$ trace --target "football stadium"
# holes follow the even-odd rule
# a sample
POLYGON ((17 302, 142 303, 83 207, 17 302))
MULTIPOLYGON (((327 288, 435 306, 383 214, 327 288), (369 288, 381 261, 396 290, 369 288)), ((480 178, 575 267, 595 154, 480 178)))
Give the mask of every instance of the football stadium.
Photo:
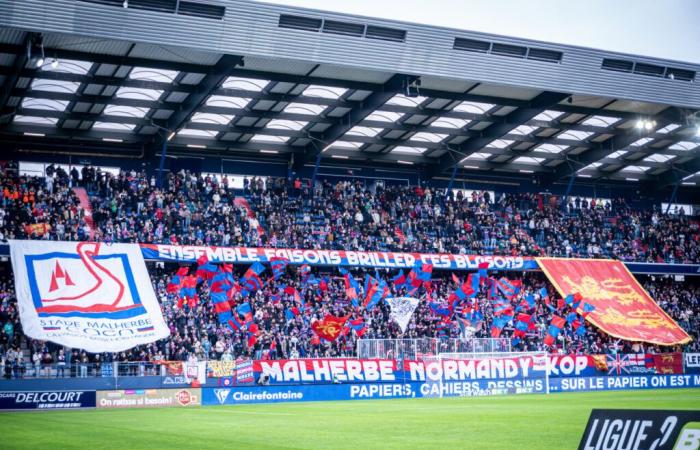
POLYGON ((699 450, 700 446, 700 63, 515 37, 383 18, 246 0, 0 0, 0 429, 3 448, 379 448, 699 450))

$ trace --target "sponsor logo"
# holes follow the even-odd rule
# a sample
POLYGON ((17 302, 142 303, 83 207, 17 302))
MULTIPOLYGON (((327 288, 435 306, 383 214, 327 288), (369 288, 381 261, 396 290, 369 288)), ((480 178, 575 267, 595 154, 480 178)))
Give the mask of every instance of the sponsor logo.
POLYGON ((165 376, 163 380, 163 385, 171 385, 184 384, 188 384, 184 376, 165 376))
POLYGON ((193 402, 194 400, 192 395, 186 390, 180 390, 176 395, 176 399, 180 405, 185 406, 193 402))
POLYGON ((677 440, 676 441, 673 450, 698 450, 700 447, 700 422, 688 422, 682 429, 677 440))
POLYGON ((229 395, 230 391, 230 389, 215 389, 214 392, 220 404, 224 404, 226 401, 229 395))
POLYGON ((0 409, 59 409, 70 408, 91 407, 95 407, 95 391, 23 391, 21 392, 0 392, 0 409))
POLYGON ((588 450, 620 448, 648 449, 661 450, 699 450, 700 442, 700 411, 625 410, 593 410, 579 445, 579 450, 588 450))

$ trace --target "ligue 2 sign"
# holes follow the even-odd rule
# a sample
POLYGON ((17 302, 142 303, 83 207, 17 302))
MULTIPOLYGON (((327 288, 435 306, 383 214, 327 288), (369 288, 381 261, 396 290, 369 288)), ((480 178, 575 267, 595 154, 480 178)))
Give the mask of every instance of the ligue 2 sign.
POLYGON ((578 450, 616 450, 620 449, 639 450, 700 450, 700 411, 627 410, 602 410, 594 409, 591 414, 579 446, 578 450))

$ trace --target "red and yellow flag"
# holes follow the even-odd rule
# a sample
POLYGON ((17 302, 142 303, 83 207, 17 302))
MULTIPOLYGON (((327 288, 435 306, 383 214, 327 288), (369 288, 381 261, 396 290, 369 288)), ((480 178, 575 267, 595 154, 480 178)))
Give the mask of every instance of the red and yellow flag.
POLYGON ((349 316, 342 317, 338 317, 328 314, 322 320, 318 320, 312 323, 311 327, 318 336, 328 341, 333 341, 339 337, 349 316))
POLYGON ((662 310, 637 281, 622 262, 613 260, 553 258, 536 258, 537 262, 562 297, 579 292, 584 300, 578 311, 582 312, 583 302, 593 305, 596 309, 587 316, 587 320, 611 336, 631 341, 641 341, 661 345, 674 345, 687 343, 692 339, 679 325, 662 310))

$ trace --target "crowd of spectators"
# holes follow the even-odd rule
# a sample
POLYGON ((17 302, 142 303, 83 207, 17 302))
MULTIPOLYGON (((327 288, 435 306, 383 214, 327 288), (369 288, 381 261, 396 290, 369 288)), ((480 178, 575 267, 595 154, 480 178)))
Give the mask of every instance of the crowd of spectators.
MULTIPOLYGON (((154 177, 127 171, 115 176, 89 167, 69 173, 50 165, 46 177, 2 177, 3 196, 0 211, 0 238, 86 240, 93 230, 72 187, 83 186, 90 195, 95 238, 101 241, 269 247, 524 255, 607 257, 637 261, 700 262, 700 235, 696 218, 652 210, 634 211, 621 199, 603 203, 572 197, 564 206, 557 197, 538 194, 498 194, 493 199, 488 192, 476 192, 465 198, 459 193, 445 197, 444 190, 403 186, 366 186, 361 181, 319 182, 312 189, 301 180, 247 178, 241 191, 224 188, 230 180, 198 176, 185 172, 168 175, 160 189, 154 177)), ((354 309, 346 298, 343 279, 333 272, 325 292, 303 286, 296 269, 290 267, 280 282, 298 288, 308 305, 304 314, 289 320, 285 314, 290 298, 277 303, 270 302, 275 286, 266 286, 252 295, 250 301, 260 332, 256 343, 249 347, 247 332, 234 332, 218 322, 205 290, 201 290, 199 305, 176 308, 177 300, 164 289, 175 268, 150 265, 149 272, 172 336, 168 339, 118 354, 91 354, 29 339, 22 334, 9 268, 7 264, 0 279, 0 353, 5 375, 25 366, 36 373, 49 365, 76 367, 76 362, 99 367, 103 362, 124 361, 183 360, 194 354, 198 359, 281 358, 355 355, 357 336, 353 331, 331 343, 320 340, 312 331, 309 324, 327 314, 362 318, 367 326, 363 338, 459 336, 462 331, 455 320, 448 325, 429 308, 430 301, 442 303, 455 288, 448 273, 435 273, 431 296, 420 303, 405 333, 390 320, 388 306, 382 303, 370 312, 354 309)), ((664 278, 642 280, 652 297, 695 338, 684 350, 700 351, 698 343, 700 324, 697 286, 664 278)), ((651 346, 621 342, 589 326, 583 337, 567 328, 555 345, 558 351, 595 353, 669 350, 651 346)), ((534 312, 536 327, 517 347, 524 350, 544 350, 543 336, 552 314, 539 298, 534 312)), ((524 273, 522 296, 548 285, 542 273, 524 273)), ((493 312, 488 301, 481 297, 485 319, 474 331, 474 337, 489 337, 493 312)), ((512 321, 504 328, 503 337, 510 337, 514 328, 512 321)))
MULTIPOLYGON (((220 324, 209 299, 209 290, 200 284, 198 304, 178 306, 178 297, 166 291, 166 286, 174 271, 174 267, 162 268, 151 265, 149 271, 171 334, 170 338, 120 353, 90 354, 73 349, 64 349, 54 344, 30 339, 23 335, 10 278, 4 278, 0 285, 0 324, 1 328, 0 353, 7 377, 22 366, 32 376, 52 364, 73 367, 97 367, 106 362, 153 362, 161 360, 185 360, 193 356, 200 360, 249 358, 260 359, 286 359, 290 358, 356 356, 358 334, 351 330, 333 342, 325 342, 312 331, 310 324, 328 314, 363 319, 366 327, 362 339, 385 338, 456 338, 465 336, 456 319, 447 322, 430 307, 430 303, 441 304, 456 287, 449 276, 434 278, 431 293, 425 293, 405 332, 389 317, 390 308, 383 302, 370 311, 354 307, 346 297, 344 281, 338 274, 328 273, 327 291, 304 285, 297 269, 288 268, 287 273, 274 284, 267 284, 248 298, 259 332, 255 344, 249 345, 249 334, 246 330, 234 331, 224 324, 220 324), (284 311, 295 305, 293 298, 279 290, 280 285, 293 286, 304 296, 305 311, 292 319, 284 311), (280 295, 281 301, 271 302, 272 295, 280 295)), ((672 348, 621 341, 611 337, 587 323, 587 332, 580 337, 568 324, 553 347, 545 347, 543 338, 553 314, 537 294, 542 286, 554 292, 541 273, 527 273, 522 276, 523 290, 511 303, 516 306, 525 295, 533 293, 537 299, 536 306, 528 311, 534 318, 535 328, 512 349, 530 351, 543 350, 564 353, 666 352, 673 350, 700 351, 700 320, 699 309, 700 288, 688 282, 676 282, 671 278, 648 277, 643 281, 646 288, 669 315, 694 337, 691 343, 683 347, 672 348)), ((485 318, 467 332, 470 337, 490 338, 494 310, 484 290, 476 296, 485 318)), ((501 337, 510 338, 515 330, 512 320, 502 331, 501 337)), ((404 288, 391 287, 393 296, 405 294, 404 288)), ((73 369, 73 375, 80 375, 79 369, 73 369)), ((357 279, 363 275, 355 272, 357 279)))
POLYGON ((3 197, 0 212, 0 238, 35 238, 84 241, 90 234, 90 225, 85 219, 85 212, 70 186, 83 186, 89 191, 96 239, 109 242, 176 243, 183 244, 362 250, 379 250, 536 256, 609 257, 629 261, 684 263, 700 263, 700 235, 697 218, 679 214, 667 214, 654 207, 640 211, 629 208, 623 199, 602 202, 571 197, 562 206, 562 200, 555 196, 528 193, 491 195, 487 192, 475 192, 464 198, 461 192, 445 197, 444 190, 427 187, 367 185, 358 179, 338 182, 320 181, 311 189, 306 181, 277 178, 246 178, 242 190, 227 189, 228 178, 202 177, 188 172, 168 173, 162 188, 156 188, 156 177, 134 172, 121 172, 118 176, 86 166, 81 176, 76 169, 71 173, 49 166, 46 177, 2 177, 3 197), (26 225, 39 224, 39 228, 26 225))

